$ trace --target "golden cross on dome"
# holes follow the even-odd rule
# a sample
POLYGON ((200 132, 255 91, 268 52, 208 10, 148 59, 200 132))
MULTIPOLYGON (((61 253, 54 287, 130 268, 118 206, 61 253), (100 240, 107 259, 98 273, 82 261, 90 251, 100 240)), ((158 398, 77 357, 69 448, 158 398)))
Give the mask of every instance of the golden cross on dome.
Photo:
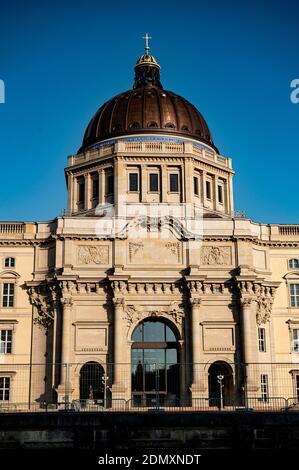
POLYGON ((144 38, 143 36, 142 39, 145 39, 146 44, 145 47, 146 54, 150 53, 149 52, 149 39, 151 39, 153 38, 149 36, 147 32, 144 38))

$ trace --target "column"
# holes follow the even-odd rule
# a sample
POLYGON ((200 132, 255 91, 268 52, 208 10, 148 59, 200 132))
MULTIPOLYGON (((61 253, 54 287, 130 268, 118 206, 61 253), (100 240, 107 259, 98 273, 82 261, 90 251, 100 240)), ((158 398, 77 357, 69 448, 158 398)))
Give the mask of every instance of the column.
POLYGON ((71 208, 70 208, 72 212, 77 212, 78 210, 78 181, 76 177, 73 177, 73 181, 72 182, 73 186, 72 199, 72 204, 71 208))
POLYGON ((60 384, 57 389, 58 395, 58 403, 68 403, 71 399, 71 395, 73 391, 71 383, 71 371, 70 366, 71 354, 72 340, 71 336, 72 332, 72 306, 73 302, 71 297, 64 297, 61 299, 62 309, 62 327, 61 350, 61 369, 60 384))
POLYGON ((161 183, 160 192, 160 201, 163 203, 167 202, 168 198, 168 192, 167 169, 166 165, 161 165, 161 180, 160 185, 161 183))
POLYGON ((229 203, 228 204, 228 210, 233 217, 234 213, 234 206, 233 189, 233 182, 231 174, 229 177, 227 186, 228 198, 229 203))
POLYGON ((191 203, 194 202, 194 190, 193 175, 194 177, 193 171, 193 167, 192 160, 188 158, 185 158, 184 165, 184 174, 182 178, 182 187, 181 192, 183 196, 183 201, 187 203, 191 203))
POLYGON ((125 338, 126 326, 124 322, 124 298, 115 298, 114 301, 114 360, 113 358, 114 366, 114 372, 112 390, 112 400, 120 399, 126 399, 126 392, 128 392, 125 385, 128 380, 127 374, 130 376, 131 371, 126 369, 131 366, 126 363, 126 354, 124 340, 125 338))
POLYGON ((257 360, 257 350, 258 346, 257 341, 257 333, 255 312, 253 306, 253 299, 246 297, 241 300, 242 308, 242 318, 243 352, 243 357, 246 369, 247 379, 247 391, 250 395, 250 392, 257 392, 259 389, 259 381, 260 379, 256 364, 257 360))
POLYGON ((141 165, 140 184, 140 190, 141 198, 141 202, 147 202, 147 194, 149 189, 148 187, 148 183, 149 183, 147 179, 149 178, 149 173, 147 170, 147 169, 146 165, 141 165))
POLYGON ((101 170, 98 170, 98 186, 99 184, 98 192, 99 196, 98 197, 98 202, 99 204, 103 204, 105 201, 105 182, 104 180, 105 174, 103 169, 99 169, 101 170))
POLYGON ((206 206, 206 171, 202 170, 201 175, 201 200, 204 207, 206 206))
POLYGON ((72 212, 73 210, 73 200, 74 182, 74 178, 72 174, 70 172, 67 176, 68 182, 68 211, 72 212))
POLYGON ((204 383, 204 372, 202 354, 202 350, 203 346, 202 341, 202 334, 200 322, 200 312, 201 298, 191 298, 191 306, 192 314, 191 312, 192 335, 192 367, 193 377, 191 389, 192 399, 194 399, 202 397, 206 387, 204 383))
POLYGON ((187 402, 188 390, 186 390, 186 369, 187 365, 186 364, 185 347, 185 343, 183 340, 179 340, 178 342, 180 346, 179 354, 180 364, 179 379, 180 377, 180 396, 182 401, 182 405, 186 404, 187 402))
POLYGON ((91 178, 90 174, 86 174, 85 177, 85 209, 90 209, 91 207, 91 178))
POLYGON ((218 209, 218 187, 217 189, 218 183, 218 179, 217 175, 213 175, 212 182, 213 180, 212 197, 214 198, 213 203, 213 208, 216 212, 218 209))

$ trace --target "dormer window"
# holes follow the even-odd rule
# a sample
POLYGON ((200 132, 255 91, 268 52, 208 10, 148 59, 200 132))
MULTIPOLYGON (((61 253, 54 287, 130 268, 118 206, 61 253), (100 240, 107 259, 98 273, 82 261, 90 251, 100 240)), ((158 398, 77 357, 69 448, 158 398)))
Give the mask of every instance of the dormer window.
POLYGON ((7 267, 15 267, 15 258, 11 257, 9 257, 5 259, 4 266, 7 267))
POLYGON ((292 258, 294 259, 289 259, 288 262, 288 268, 291 269, 299 269, 299 259, 298 259, 292 258))

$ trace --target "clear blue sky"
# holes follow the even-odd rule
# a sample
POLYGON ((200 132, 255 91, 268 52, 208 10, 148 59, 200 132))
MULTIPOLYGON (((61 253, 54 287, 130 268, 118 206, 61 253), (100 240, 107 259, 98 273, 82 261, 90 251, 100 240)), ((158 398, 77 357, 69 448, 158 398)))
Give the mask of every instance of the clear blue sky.
POLYGON ((211 129, 215 143, 223 155, 232 157, 236 173, 234 185, 236 209, 246 210, 248 216, 258 222, 299 223, 298 187, 299 163, 299 106, 290 102, 290 81, 299 77, 299 2, 271 0, 160 1, 155 0, 140 2, 80 0, 25 1, 2 0, 0 14, 0 77, 6 84, 6 104, 0 104, 0 153, 1 159, 0 220, 48 220, 60 214, 67 202, 63 168, 67 165, 67 156, 78 151, 88 121, 103 102, 122 91, 132 88, 134 62, 143 51, 143 35, 148 31, 152 37, 151 50, 161 64, 162 82, 165 88, 182 95, 193 103, 204 115, 211 129))

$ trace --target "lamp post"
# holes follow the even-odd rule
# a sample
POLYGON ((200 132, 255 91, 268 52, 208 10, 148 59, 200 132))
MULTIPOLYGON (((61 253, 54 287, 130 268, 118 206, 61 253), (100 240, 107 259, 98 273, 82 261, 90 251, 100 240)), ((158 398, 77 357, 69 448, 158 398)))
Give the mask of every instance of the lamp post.
POLYGON ((224 376, 222 375, 217 375, 217 380, 219 384, 220 390, 220 409, 224 408, 223 407, 223 390, 224 384, 222 382, 224 378, 224 376))
POLYGON ((104 388, 104 408, 106 408, 107 394, 107 386, 108 388, 107 384, 109 379, 109 377, 105 375, 102 376, 102 381, 104 388))

